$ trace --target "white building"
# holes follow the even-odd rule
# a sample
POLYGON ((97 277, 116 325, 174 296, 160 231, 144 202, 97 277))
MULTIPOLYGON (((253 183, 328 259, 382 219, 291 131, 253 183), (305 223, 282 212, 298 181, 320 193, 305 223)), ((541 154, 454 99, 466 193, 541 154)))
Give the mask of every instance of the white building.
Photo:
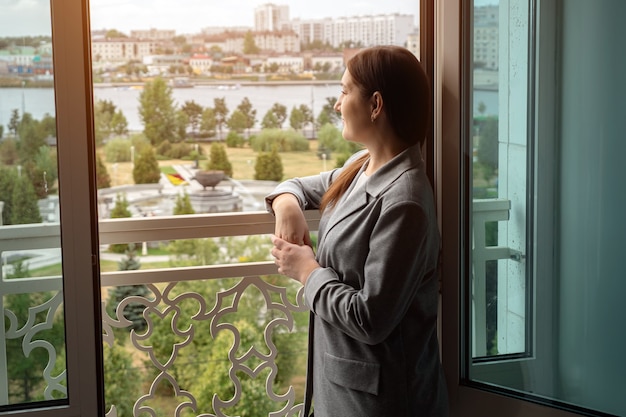
POLYGON ((145 41, 123 38, 125 39, 113 39, 109 40, 103 39, 94 39, 92 42, 92 56, 95 61, 122 62, 126 62, 130 60, 137 60, 142 61, 145 56, 154 54, 160 45, 159 42, 151 41, 145 41))
POLYGON ((303 71, 304 67, 304 58, 300 56, 286 56, 268 57, 265 63, 265 67, 267 68, 275 64, 278 65, 279 72, 286 73, 299 73, 303 71))
POLYGON ((254 15, 254 25, 255 31, 281 31, 289 27, 289 6, 285 5, 279 5, 268 3, 255 8, 254 15))
POLYGON ((194 73, 201 74, 206 74, 210 73, 210 69, 213 64, 213 59, 209 56, 202 54, 194 54, 189 60, 189 66, 193 69, 194 73))
MULTIPOLYGON (((296 32, 288 31, 273 32, 266 31, 262 32, 253 32, 254 44, 262 51, 271 51, 279 54, 300 53, 300 42, 296 32)), ((231 53, 244 54, 244 45, 245 33, 234 33, 228 35, 225 40, 223 50, 231 53)))
POLYGON ((473 47, 474 55, 474 64, 487 70, 497 70, 499 66, 499 35, 500 31, 499 26, 499 11, 497 6, 488 6, 476 7, 474 10, 474 43, 473 47))
POLYGON ((165 41, 172 40, 176 35, 175 30, 166 30, 156 29, 152 28, 147 30, 130 30, 130 37, 132 38, 144 40, 156 40, 165 41))
POLYGON ((336 18, 314 19, 303 20, 295 19, 291 22, 292 28, 299 36, 302 43, 307 44, 317 40, 337 47, 343 44, 350 43, 355 46, 360 45, 365 47, 383 44, 406 46, 409 35, 416 31, 414 15, 400 14, 390 14, 386 15, 358 16, 336 18))

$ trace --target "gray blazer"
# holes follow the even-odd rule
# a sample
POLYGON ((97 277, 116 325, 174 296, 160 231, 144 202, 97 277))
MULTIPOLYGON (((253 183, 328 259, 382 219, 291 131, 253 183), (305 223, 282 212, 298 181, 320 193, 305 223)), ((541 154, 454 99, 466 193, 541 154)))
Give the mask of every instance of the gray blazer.
MULTIPOLYGON (((320 222, 317 259, 321 266, 310 275, 305 285, 305 301, 311 310, 309 368, 307 377, 308 393, 312 385, 313 407, 316 417, 378 417, 447 416, 447 398, 445 382, 440 363, 436 329, 438 294, 437 266, 439 249, 439 235, 431 186, 425 174, 420 152, 416 145, 399 154, 371 176, 364 185, 351 194, 355 181, 332 210, 327 209, 320 222)), ((284 181, 266 199, 270 212, 272 199, 283 192, 294 193, 303 209, 317 209, 322 196, 341 168, 318 175, 284 181)), ((312 399, 307 395, 305 409, 309 407, 312 399)))

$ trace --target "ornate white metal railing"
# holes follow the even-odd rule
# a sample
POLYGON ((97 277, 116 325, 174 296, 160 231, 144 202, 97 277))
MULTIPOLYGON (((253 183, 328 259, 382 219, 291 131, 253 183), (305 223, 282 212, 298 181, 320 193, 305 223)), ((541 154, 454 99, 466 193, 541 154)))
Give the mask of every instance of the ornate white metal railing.
MULTIPOLYGON (((145 286, 145 293, 124 298, 112 313, 103 302, 103 342, 110 347, 122 337, 127 338, 126 348, 132 347, 137 353, 133 365, 147 368, 150 380, 131 406, 133 415, 166 415, 229 416, 229 411, 245 400, 250 401, 248 380, 264 378, 264 394, 276 406, 267 414, 273 416, 297 416, 302 405, 294 387, 284 383, 280 387, 276 384, 281 353, 273 341, 279 334, 305 330, 305 325, 297 326, 296 314, 306 314, 299 288, 284 282, 279 285, 271 278, 276 272, 275 264, 269 261, 109 272, 101 273, 101 284, 104 289, 125 286, 145 286), (229 365, 218 367, 232 389, 221 393, 213 391, 192 392, 186 385, 194 385, 178 364, 189 359, 185 352, 192 346, 210 343, 226 343, 225 358, 195 358, 229 365), (254 294, 255 322, 260 331, 256 339, 238 327, 237 314, 251 314, 241 308, 250 293, 254 294), (125 310, 138 304, 143 314, 143 329, 135 329, 125 310), (169 393, 171 413, 163 414, 158 401, 164 390, 169 393), (201 287, 218 287, 212 296, 194 290, 190 283, 202 283, 201 287), (162 329, 164 324, 170 329, 164 333, 162 329)), ((9 359, 7 352, 9 342, 19 340, 21 353, 25 358, 36 349, 43 349, 48 357, 43 372, 42 400, 67 396, 64 367, 59 365, 63 354, 41 335, 55 326, 55 320, 62 312, 62 276, 8 279, 13 267, 7 264, 2 266, 0 286, 0 307, 8 327, 0 326, 0 405, 9 404, 9 359), (15 295, 50 293, 28 308, 26 318, 20 318, 6 304, 6 300, 15 295)), ((265 235, 273 232, 274 218, 266 212, 242 213, 101 220, 99 224, 101 244, 106 244, 265 235)), ((510 259, 520 255, 507 248, 486 246, 484 236, 485 222, 507 220, 511 202, 504 200, 474 201, 473 222, 473 288, 475 323, 485 323, 485 261, 495 259, 510 259)), ((4 259, 7 252, 60 248, 59 224, 3 226, 0 236, 0 259, 4 259)), ((310 230, 318 229, 319 213, 307 212, 310 230)), ((486 340, 479 334, 484 326, 476 325, 474 340, 486 340)), ((112 404, 108 416, 116 416, 120 404, 112 404)), ((484 350, 482 344, 475 347, 477 353, 484 350)), ((305 357, 305 347, 298 354, 305 357)))
MULTIPOLYGON (((261 262, 108 272, 101 273, 101 287, 145 286, 148 294, 125 297, 114 312, 108 312, 103 301, 103 342, 111 347, 124 336, 139 355, 141 366, 152 368, 147 373, 150 377, 146 390, 131 406, 133 415, 164 415, 164 408, 171 408, 167 415, 225 416, 246 397, 250 401, 246 386, 249 380, 262 378, 266 397, 274 404, 266 414, 276 416, 296 416, 301 408, 301 398, 297 398, 295 388, 284 381, 278 387, 280 353, 274 340, 282 334, 296 331, 307 332, 305 323, 298 326, 295 314, 307 316, 299 287, 288 284, 277 285, 271 277, 277 270, 270 260, 261 262), (223 342, 229 340, 223 358, 210 358, 218 363, 229 362, 228 368, 220 368, 231 388, 222 393, 210 392, 210 404, 200 406, 199 395, 206 396, 207 392, 191 392, 181 385, 179 378, 189 383, 177 363, 188 359, 184 352, 189 346, 223 342), (242 306, 250 293, 255 294, 255 323, 260 329, 260 336, 253 340, 238 327, 237 314, 244 314, 242 306), (201 283, 204 287, 216 282, 219 288, 213 296, 178 288, 191 282, 201 283), (140 305, 144 324, 142 329, 131 329, 133 323, 126 315, 125 308, 140 305), (163 390, 168 392, 168 406, 161 405, 163 390), (168 348, 158 338, 173 340, 168 348), (162 332, 163 323, 168 325, 169 331, 162 332), (114 329, 127 329, 122 334, 114 329)), ((10 322, 8 330, 0 329, 0 387, 0 405, 9 404, 8 373, 7 341, 20 339, 24 357, 37 347, 47 349, 48 359, 44 374, 44 400, 66 396, 65 372, 53 373, 61 352, 57 352, 53 344, 39 337, 41 331, 52 326, 60 312, 62 280, 61 276, 7 279, 12 266, 8 265, 3 268, 2 284, 0 288, 0 307, 10 322), (21 323, 13 312, 3 304, 6 295, 41 293, 51 291, 54 295, 43 304, 30 306, 28 322, 21 323), (46 314, 44 321, 36 318, 43 310, 46 314)), ((273 217, 265 212, 104 220, 99 223, 101 244, 260 235, 273 233, 273 217)), ((59 248, 59 224, 4 226, 0 241, 0 256, 6 252, 59 248)), ((311 230, 316 230, 319 218, 317 213, 306 213, 311 230)), ((119 404, 110 404, 109 417, 118 415, 119 404)), ((306 343, 299 355, 305 357, 306 343)))

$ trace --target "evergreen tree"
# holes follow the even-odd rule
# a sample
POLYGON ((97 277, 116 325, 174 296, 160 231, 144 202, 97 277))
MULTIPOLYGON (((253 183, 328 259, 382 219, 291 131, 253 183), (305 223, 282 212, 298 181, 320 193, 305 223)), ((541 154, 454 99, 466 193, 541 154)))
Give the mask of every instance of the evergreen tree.
MULTIPOLYGON (((122 301, 127 298, 133 296, 146 297, 150 292, 146 286, 142 285, 121 285, 109 290, 109 300, 111 312, 115 312, 122 301)), ((145 309, 145 304, 140 302, 133 301, 125 305, 123 313, 124 317, 132 322, 130 329, 140 332, 145 329, 147 324, 143 316, 143 312, 145 309)), ((140 261, 136 258, 135 245, 131 243, 127 245, 125 252, 125 257, 118 262, 118 270, 125 271, 138 270, 141 266, 140 261)))
POLYGON ((144 125, 144 134, 154 147, 165 140, 170 140, 174 137, 176 129, 175 107, 171 89, 162 77, 157 77, 153 81, 146 83, 140 97, 139 115, 144 125))
POLYGON ((11 113, 11 116, 8 125, 9 132, 14 136, 17 136, 20 121, 19 110, 17 109, 13 109, 11 113))
POLYGON ((275 146, 270 153, 263 152, 259 153, 255 165, 255 172, 254 179, 258 180, 281 181, 283 177, 283 167, 281 159, 275 146))
POLYGON ((24 174, 17 176, 13 190, 12 200, 11 219, 9 224, 26 224, 41 223, 42 221, 38 205, 38 199, 34 188, 28 177, 24 174))
POLYGON ((15 169, 7 167, 0 166, 0 201, 4 202, 2 213, 2 225, 8 225, 12 224, 13 202, 13 192, 17 179, 17 173, 15 169))
POLYGON ((133 171, 133 179, 136 184, 145 184, 158 183, 161 176, 161 172, 157 161, 155 153, 152 147, 146 146, 141 149, 138 156, 135 159, 133 171))
POLYGON ((207 168, 210 170, 219 170, 224 171, 225 175, 231 177, 233 174, 232 165, 229 160, 225 149, 223 145, 218 143, 212 143, 210 150, 210 154, 207 168))
MULTIPOLYGON (((132 216, 132 215, 129 209, 129 204, 127 200, 125 195, 121 194, 117 194, 115 204, 110 214, 110 218, 127 218, 132 216)), ((125 253, 128 247, 128 244, 122 243, 112 244, 109 246, 109 250, 114 253, 125 253)))
POLYGON ((191 203, 190 198, 186 191, 181 194, 177 195, 173 212, 174 215, 178 215, 195 214, 195 210, 193 208, 191 203))
POLYGON ((111 187, 111 179, 106 167, 98 153, 96 156, 96 181, 97 189, 107 188, 111 187))

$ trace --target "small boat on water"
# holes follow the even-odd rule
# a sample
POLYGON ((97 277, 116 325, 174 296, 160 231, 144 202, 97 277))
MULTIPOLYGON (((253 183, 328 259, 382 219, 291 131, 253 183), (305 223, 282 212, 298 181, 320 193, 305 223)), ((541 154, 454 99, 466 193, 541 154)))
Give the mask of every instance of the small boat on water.
POLYGON ((194 87, 194 85, 190 80, 189 78, 185 77, 176 77, 169 80, 169 86, 173 88, 190 88, 194 87))

